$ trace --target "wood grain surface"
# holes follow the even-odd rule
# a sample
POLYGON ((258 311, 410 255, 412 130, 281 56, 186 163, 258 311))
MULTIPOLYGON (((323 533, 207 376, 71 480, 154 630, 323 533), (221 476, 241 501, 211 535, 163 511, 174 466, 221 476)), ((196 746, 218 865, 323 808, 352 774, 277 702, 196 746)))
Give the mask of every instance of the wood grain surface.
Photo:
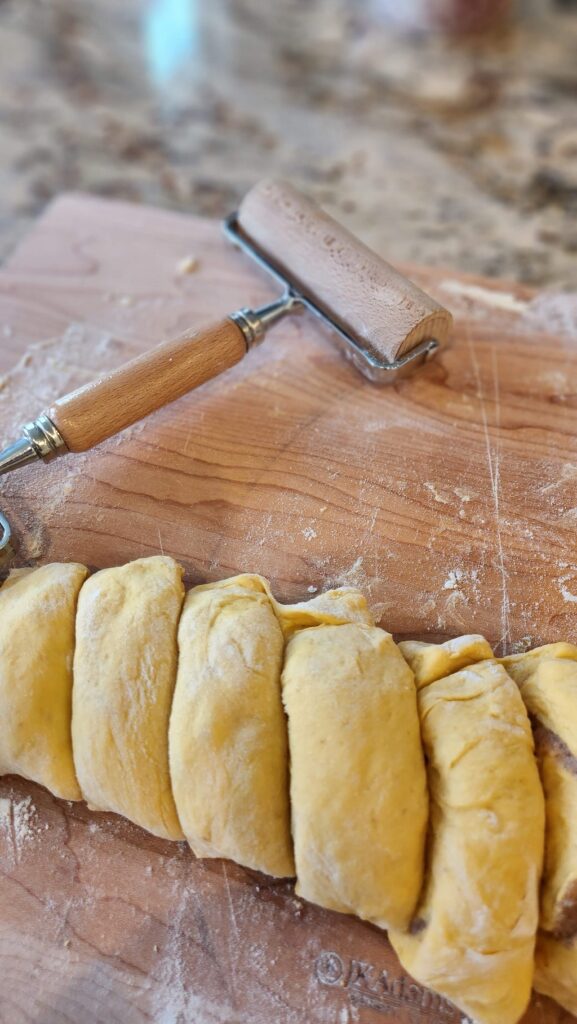
MULTIPOLYGON (((17 551, 12 564, 63 559, 101 567, 162 550, 182 560, 189 583, 248 569, 265 573, 280 599, 306 598, 312 588, 351 582, 364 588, 383 624, 400 636, 445 637, 466 630, 484 632, 501 650, 574 636, 577 572, 574 531, 577 514, 577 304, 572 296, 538 295, 445 271, 412 268, 415 279, 457 315, 451 346, 414 378, 380 391, 363 380, 304 315, 277 325, 266 343, 229 372, 94 450, 3 478, 1 504, 15 525, 17 551)), ((323 911, 294 898, 293 889, 224 862, 196 862, 184 845, 160 842, 117 818, 62 803, 25 781, 4 778, 0 786, 0 1022, 208 1024, 374 1024, 387 1018, 403 1023, 461 1021, 462 1015, 408 980, 379 931, 356 920, 323 911)), ((65 393, 167 338, 274 295, 270 283, 223 240, 215 223, 70 195, 57 201, 0 272, 0 435, 8 442, 21 424, 65 393), (199 261, 194 273, 181 273, 187 255, 199 261)), ((547 1000, 536 997, 526 1024, 560 1024, 571 1019, 547 1000)))

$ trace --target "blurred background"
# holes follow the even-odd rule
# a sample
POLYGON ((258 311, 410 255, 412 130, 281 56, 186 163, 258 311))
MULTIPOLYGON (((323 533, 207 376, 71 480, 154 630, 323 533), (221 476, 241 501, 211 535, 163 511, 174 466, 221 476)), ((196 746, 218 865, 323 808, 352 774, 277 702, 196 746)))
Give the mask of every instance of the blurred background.
POLYGON ((64 190, 78 190, 217 217, 231 210, 257 178, 273 173, 290 177, 391 260, 420 262, 569 288, 577 286, 577 6, 568 0, 331 0, 81 0, 0 0, 0 255, 5 254, 52 197, 64 190))

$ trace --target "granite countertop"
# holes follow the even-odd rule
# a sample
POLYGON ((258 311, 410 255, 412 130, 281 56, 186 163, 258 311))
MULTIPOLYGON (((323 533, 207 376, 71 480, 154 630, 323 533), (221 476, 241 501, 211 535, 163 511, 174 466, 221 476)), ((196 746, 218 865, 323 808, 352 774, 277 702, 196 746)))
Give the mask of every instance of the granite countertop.
POLYGON ((228 212, 257 178, 272 173, 291 177, 392 261, 417 261, 567 288, 577 288, 577 15, 575 7, 540 9, 497 38, 467 42, 403 33, 385 23, 386 0, 291 0, 268 5, 259 0, 122 0, 0 0, 0 253, 7 251, 51 197, 64 190, 80 190, 214 216, 228 212))

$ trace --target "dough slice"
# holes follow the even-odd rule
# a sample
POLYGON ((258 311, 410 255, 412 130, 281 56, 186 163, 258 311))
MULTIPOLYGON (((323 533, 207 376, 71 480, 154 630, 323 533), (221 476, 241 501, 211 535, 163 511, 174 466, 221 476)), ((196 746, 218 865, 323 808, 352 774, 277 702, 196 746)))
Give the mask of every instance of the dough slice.
POLYGON ((59 798, 78 801, 81 796, 74 769, 71 738, 72 668, 76 607, 79 591, 87 575, 84 565, 52 563, 39 568, 13 571, 0 591, 0 774, 17 774, 43 785, 59 798))
POLYGON ((503 663, 519 686, 524 701, 532 718, 537 752, 545 796, 546 820, 545 864, 542 882, 540 932, 537 942, 535 989, 555 999, 573 1013, 577 1013, 577 647, 567 643, 555 643, 524 654, 504 658, 503 663))
POLYGON ((74 664, 72 735, 75 766, 83 797, 93 809, 117 812, 158 836, 169 839, 183 839, 171 790, 168 760, 168 725, 177 665, 177 626, 184 594, 181 567, 170 557, 155 556, 98 572, 87 581, 80 594, 77 618, 77 639, 74 664))
POLYGON ((480 635, 465 635, 439 644, 416 641, 404 641, 399 644, 400 649, 415 675, 415 681, 418 688, 445 677, 469 665, 485 660, 493 658, 493 651, 484 637, 480 635))
POLYGON ((535 963, 535 973, 533 985, 536 991, 553 999, 571 1014, 577 1016, 577 944, 575 940, 559 940, 549 933, 541 931, 538 936, 535 963))
POLYGON ((363 594, 355 588, 344 587, 327 591, 306 601, 288 605, 281 604, 271 597, 284 634, 287 639, 297 631, 308 627, 320 625, 334 625, 348 623, 356 623, 374 626, 375 622, 363 594))
POLYGON ((375 627, 355 624, 322 625, 297 632, 288 642, 283 673, 283 698, 289 721, 292 823, 297 875, 297 892, 305 898, 330 909, 358 915, 383 927, 406 927, 414 910, 422 882, 428 803, 413 676, 389 634, 375 627))
POLYGON ((530 999, 544 835, 544 807, 529 721, 518 688, 501 665, 485 660, 421 688, 418 694, 424 745, 428 762, 432 804, 427 879, 410 934, 391 932, 389 936, 403 966, 417 981, 447 997, 479 1024, 516 1024, 530 999))
POLYGON ((268 594, 268 584, 259 576, 244 575, 232 579, 197 587, 188 593, 179 626, 179 666, 170 725, 170 767, 176 805, 187 840, 198 857, 227 857, 241 864, 277 877, 294 875, 288 791, 288 745, 280 692, 280 677, 284 644, 282 631, 268 594))
POLYGON ((577 933, 577 647, 567 643, 558 643, 545 646, 524 654, 503 658, 502 662, 517 684, 533 722, 536 747, 545 796, 546 816, 546 839, 545 862, 541 895, 541 927, 561 938, 569 938, 577 933))
MULTIPOLYGON (((499 660, 517 684, 532 721, 537 754, 545 793, 546 819, 546 842, 545 863, 542 881, 540 926, 560 937, 569 938, 577 931, 577 646, 567 643, 555 643, 521 654, 508 656, 499 660)), ((471 635, 458 638, 439 645, 408 641, 399 645, 415 674, 417 685, 426 685, 459 667, 475 663, 491 657, 491 650, 484 637, 471 635)))

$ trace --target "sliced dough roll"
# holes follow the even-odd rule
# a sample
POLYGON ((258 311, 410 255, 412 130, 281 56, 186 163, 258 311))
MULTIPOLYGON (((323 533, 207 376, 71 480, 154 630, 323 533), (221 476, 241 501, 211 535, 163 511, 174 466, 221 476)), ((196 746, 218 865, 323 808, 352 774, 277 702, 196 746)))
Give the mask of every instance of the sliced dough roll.
POLYGON ((390 939, 404 967, 419 982, 447 997, 479 1024, 514 1024, 524 1012, 530 997, 544 835, 544 809, 529 720, 518 689, 503 667, 493 661, 483 661, 420 688, 418 697, 432 800, 427 879, 410 934, 390 933, 390 939))
POLYGON ((577 647, 567 643, 557 643, 538 648, 528 653, 503 658, 502 662, 517 684, 533 722, 536 747, 545 796, 546 816, 545 864, 542 883, 540 927, 560 938, 570 938, 577 933, 577 647))
POLYGON ((555 643, 524 654, 504 658, 503 663, 518 685, 533 722, 536 746, 545 796, 546 820, 545 864, 542 884, 540 925, 543 930, 538 937, 534 988, 554 998, 573 1013, 577 1012, 577 647, 567 643, 555 643))
POLYGON ((179 627, 179 666, 170 725, 170 767, 176 805, 187 840, 198 857, 227 857, 245 866, 279 877, 294 875, 288 792, 288 750, 285 720, 280 695, 280 675, 285 641, 268 593, 268 584, 259 576, 246 575, 196 588, 188 592, 179 627))
POLYGON ((561 940, 548 933, 541 931, 538 936, 535 964, 535 975, 533 984, 536 991, 553 999, 571 1014, 577 1016, 577 944, 575 940, 561 940))
POLYGON ((58 797, 70 800, 82 799, 73 764, 70 724, 72 696, 72 662, 74 647, 75 619, 78 594, 88 572, 83 565, 54 563, 35 569, 14 570, 0 591, 0 774, 14 773, 43 785, 58 797))
POLYGON ((181 567, 170 557, 154 556, 98 572, 84 584, 78 605, 73 698, 72 730, 74 761, 82 795, 93 809, 117 812, 156 835, 170 839, 183 839, 171 790, 168 760, 168 724, 177 667, 177 626, 184 594, 181 567))
POLYGON ((288 642, 283 673, 283 698, 289 721, 292 820, 298 894, 325 907, 357 915, 383 927, 406 927, 411 919, 422 882, 428 803, 413 676, 389 634, 379 628, 356 624, 310 627, 296 633, 288 642))

